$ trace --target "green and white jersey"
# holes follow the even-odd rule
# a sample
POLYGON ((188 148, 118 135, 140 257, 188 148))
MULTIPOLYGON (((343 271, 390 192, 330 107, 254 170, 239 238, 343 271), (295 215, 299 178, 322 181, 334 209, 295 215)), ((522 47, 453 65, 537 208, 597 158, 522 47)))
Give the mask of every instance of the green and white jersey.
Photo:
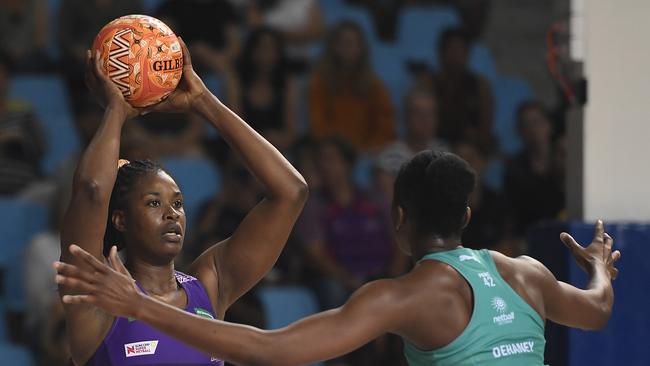
MULTIPOLYGON (((459 272, 471 286, 474 300, 473 313, 467 326, 461 334, 449 344, 439 349, 428 351, 422 350, 405 340, 405 355, 410 366, 485 365, 526 365, 530 366, 543 365, 545 341, 544 334, 544 322, 536 311, 512 289, 499 273, 488 250, 475 250, 464 248, 426 255, 419 261, 434 260, 446 263, 459 272)), ((442 309, 436 309, 432 311, 445 311, 442 309)))

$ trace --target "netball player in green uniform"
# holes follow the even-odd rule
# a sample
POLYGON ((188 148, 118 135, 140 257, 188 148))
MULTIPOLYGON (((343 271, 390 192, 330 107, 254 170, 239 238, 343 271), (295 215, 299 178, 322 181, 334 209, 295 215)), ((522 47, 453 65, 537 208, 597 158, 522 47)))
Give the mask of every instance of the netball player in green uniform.
POLYGON ((591 330, 602 328, 609 319, 614 298, 611 282, 617 274, 614 264, 620 257, 620 252, 611 250, 613 239, 604 232, 602 220, 597 222, 593 242, 585 248, 579 245, 569 234, 563 233, 560 238, 568 247, 578 263, 591 276, 587 289, 580 289, 559 281, 544 265, 530 257, 510 258, 493 251, 465 249, 460 244, 461 233, 471 218, 468 200, 475 183, 475 175, 466 162, 453 154, 428 151, 417 155, 402 167, 396 180, 393 206, 394 222, 398 244, 418 262, 411 272, 399 278, 374 281, 360 288, 342 307, 314 315, 278 330, 266 331, 247 326, 206 319, 186 313, 141 294, 113 249, 107 266, 74 245, 70 251, 89 265, 90 270, 56 262, 57 282, 81 294, 62 298, 67 303, 91 303, 114 315, 136 318, 195 347, 225 360, 244 365, 299 365, 341 356, 385 333, 394 333, 404 338, 406 358, 411 365, 542 365, 544 350, 544 324, 547 319, 567 326, 591 330))

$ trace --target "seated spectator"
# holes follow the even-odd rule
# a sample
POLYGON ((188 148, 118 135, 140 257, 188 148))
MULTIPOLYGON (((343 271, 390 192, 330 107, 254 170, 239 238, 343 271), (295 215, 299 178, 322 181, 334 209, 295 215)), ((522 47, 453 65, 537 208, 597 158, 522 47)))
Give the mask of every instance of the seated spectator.
POLYGON ((298 93, 297 83, 289 73, 284 40, 280 33, 270 28, 265 27, 256 29, 249 34, 243 49, 242 55, 237 63, 236 70, 227 76, 227 96, 229 107, 235 111, 256 130, 262 134, 273 144, 283 150, 288 148, 292 143, 296 133, 296 124, 298 93))
POLYGON ((401 164, 408 160, 417 153, 426 149, 449 150, 448 144, 437 137, 438 121, 438 102, 434 93, 430 88, 414 87, 409 91, 404 99, 405 125, 405 136, 382 149, 377 157, 374 169, 374 180, 380 193, 386 198, 387 202, 392 202, 393 183, 401 164))
POLYGON ((177 35, 181 35, 191 51, 193 64, 200 69, 207 70, 218 73, 224 71, 239 53, 239 21, 235 9, 228 0, 166 0, 158 9, 157 16, 173 29, 177 35))
POLYGON ((75 110, 89 95, 84 84, 84 71, 86 59, 86 52, 92 45, 94 39, 102 27, 114 19, 124 15, 133 14, 143 14, 142 0, 61 0, 58 24, 59 28, 59 36, 58 43, 61 49, 63 62, 62 67, 68 83, 68 87, 75 104, 75 110))
POLYGON ((325 26, 318 0, 267 0, 265 1, 248 1, 247 15, 249 26, 254 27, 265 25, 274 28, 282 33, 287 42, 288 48, 288 59, 291 65, 300 70, 306 70, 309 54, 308 44, 321 40, 325 32, 325 26))
POLYGON ((542 106, 536 101, 523 103, 519 108, 517 114, 517 127, 524 146, 523 151, 510 160, 506 166, 505 179, 505 190, 509 204, 510 215, 514 218, 516 233, 521 236, 525 235, 525 230, 531 225, 541 220, 556 218, 565 205, 563 174, 555 166, 561 159, 554 159, 552 135, 552 123, 548 118, 542 106))
POLYGON ((471 218, 469 225, 463 231, 462 241, 463 246, 475 249, 488 249, 497 250, 508 255, 521 255, 518 241, 512 239, 507 215, 505 197, 501 194, 487 186, 482 180, 488 163, 486 151, 481 150, 481 145, 467 141, 461 141, 454 146, 454 152, 466 161, 476 171, 477 185, 470 198, 471 218))
POLYGON ((493 101, 488 82, 483 78, 469 70, 467 66, 470 46, 470 39, 466 32, 460 29, 452 28, 443 32, 440 38, 438 54, 440 67, 439 72, 433 76, 431 83, 436 92, 439 102, 440 125, 439 132, 440 137, 452 144, 464 139, 476 140, 490 149, 494 148, 494 140, 492 136, 493 101))
POLYGON ((338 135, 345 138, 357 149, 364 152, 376 151, 394 138, 394 112, 388 92, 379 78, 373 71, 370 64, 368 46, 359 26, 352 22, 345 21, 338 24, 330 33, 327 39, 323 55, 311 78, 309 89, 309 103, 312 135, 317 138, 338 135))
POLYGON ((11 61, 15 66, 15 70, 19 72, 28 72, 43 71, 51 66, 45 50, 47 43, 47 30, 49 18, 47 2, 43 0, 5 0, 0 3, 0 50, 8 54, 11 61))
POLYGON ((30 106, 22 102, 9 100, 8 93, 10 74, 9 65, 6 57, 0 55, 0 195, 15 194, 39 178, 40 174, 40 165, 45 147, 44 137, 39 123, 30 106))
POLYGON ((203 156, 202 139, 204 135, 204 120, 195 114, 173 113, 168 114, 164 113, 152 113, 138 118, 139 123, 130 125, 128 131, 125 136, 129 134, 136 135, 144 140, 150 140, 154 148, 151 153, 162 157, 169 156, 203 156))
POLYGON ((328 138, 319 145, 318 154, 318 165, 322 174, 324 189, 320 192, 313 192, 296 227, 296 236, 305 247, 307 259, 314 271, 316 288, 321 306, 325 309, 341 305, 353 291, 369 279, 391 274, 399 274, 404 267, 404 256, 398 253, 393 237, 390 216, 385 207, 367 192, 355 185, 352 180, 352 172, 355 161, 355 151, 340 138, 328 138))
POLYGON ((69 354, 66 343, 60 339, 65 332, 64 320, 59 297, 52 267, 52 263, 60 258, 60 226, 71 195, 70 184, 58 185, 49 203, 49 230, 35 235, 26 248, 24 260, 26 304, 25 315, 26 329, 31 341, 31 345, 40 361, 48 365, 65 365, 69 354))

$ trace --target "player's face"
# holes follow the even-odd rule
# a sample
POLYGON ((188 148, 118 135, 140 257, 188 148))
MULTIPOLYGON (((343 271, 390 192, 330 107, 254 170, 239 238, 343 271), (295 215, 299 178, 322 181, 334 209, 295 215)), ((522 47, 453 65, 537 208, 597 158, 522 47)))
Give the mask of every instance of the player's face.
POLYGON ((156 174, 151 174, 142 178, 133 191, 129 193, 127 206, 124 211, 124 235, 129 254, 154 261, 160 261, 164 263, 172 260, 180 253, 183 243, 185 232, 186 220, 183 205, 183 198, 179 188, 173 179, 164 172, 160 171, 156 174))

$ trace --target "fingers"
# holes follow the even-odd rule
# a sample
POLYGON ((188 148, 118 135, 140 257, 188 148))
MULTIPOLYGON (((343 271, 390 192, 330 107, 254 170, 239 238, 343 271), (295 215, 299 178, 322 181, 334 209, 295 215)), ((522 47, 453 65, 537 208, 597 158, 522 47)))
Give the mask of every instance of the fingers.
POLYGON ((621 252, 617 250, 613 252, 611 258, 612 256, 612 263, 614 263, 620 259, 621 257, 621 252))
POLYGON ((64 295, 62 299, 62 301, 66 304, 95 304, 96 300, 96 298, 92 295, 64 295))
POLYGON ((593 241, 598 241, 603 242, 604 230, 604 226, 603 221, 599 219, 599 220, 596 221, 594 235, 593 241))
POLYGON ((56 283, 76 292, 81 292, 86 294, 90 294, 95 292, 95 286, 92 284, 80 279, 66 276, 58 274, 55 278, 56 283))
POLYGON ((94 63, 94 69, 95 75, 99 78, 104 80, 108 80, 108 76, 102 71, 101 58, 100 52, 99 50, 95 52, 94 63))
POLYGON ((92 255, 80 247, 72 243, 69 248, 70 253, 76 257, 82 260, 89 265, 95 270, 99 272, 104 272, 106 269, 106 265, 100 261, 92 255))
POLYGON ((54 267, 58 274, 62 275, 66 277, 78 278, 87 282, 92 283, 94 282, 94 278, 92 274, 88 271, 79 268, 79 267, 69 264, 61 262, 55 262, 54 267))
POLYGON ((560 238, 563 243, 573 252, 578 251, 584 249, 581 245, 577 243, 573 237, 569 234, 565 232, 564 232, 560 234, 560 238))
POLYGON ((118 272, 128 276, 131 277, 130 274, 124 265, 118 255, 117 248, 116 246, 112 246, 110 252, 109 259, 110 265, 111 263, 112 268, 118 272))
POLYGON ((605 248, 611 251, 611 249, 613 245, 613 239, 608 233, 604 233, 604 242, 605 248))
POLYGON ((184 66, 188 66, 191 67, 192 65, 191 56, 189 50, 187 46, 181 37, 179 36, 178 38, 180 43, 183 55, 183 60, 184 66))

